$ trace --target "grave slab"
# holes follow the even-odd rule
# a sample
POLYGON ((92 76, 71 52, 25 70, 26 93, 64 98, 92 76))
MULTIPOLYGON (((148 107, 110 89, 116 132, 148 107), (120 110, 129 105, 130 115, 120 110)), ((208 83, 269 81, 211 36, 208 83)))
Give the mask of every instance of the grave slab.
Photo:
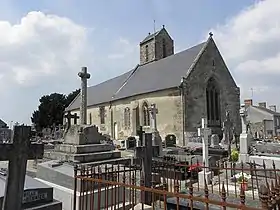
MULTIPOLYGON (((62 208, 62 203, 58 201, 53 199, 53 188, 38 181, 28 176, 25 176, 24 191, 22 203, 22 209, 25 210, 31 209, 50 210, 61 210, 62 208)), ((2 205, 4 197, 4 193, 6 182, 7 177, 3 172, 1 176, 0 174, 0 209, 2 209, 2 205)))

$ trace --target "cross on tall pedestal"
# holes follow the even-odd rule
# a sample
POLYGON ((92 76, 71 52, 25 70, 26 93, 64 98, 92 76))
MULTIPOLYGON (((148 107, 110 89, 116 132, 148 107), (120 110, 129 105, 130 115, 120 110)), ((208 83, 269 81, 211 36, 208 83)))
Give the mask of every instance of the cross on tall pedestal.
POLYGON ((44 148, 43 144, 33 143, 30 142, 31 130, 31 126, 15 126, 14 129, 13 143, 5 144, 0 144, 0 161, 9 161, 8 168, 8 176, 6 180, 5 193, 4 199, 2 207, 3 210, 21 210, 24 188, 25 178, 26 172, 27 160, 30 159, 34 160, 43 158, 44 148))
POLYGON ((78 75, 81 79, 81 96, 80 113, 80 124, 82 125, 86 125, 87 123, 87 81, 90 77, 90 75, 91 74, 87 73, 87 67, 82 67, 81 73, 80 71, 78 74, 78 75))
POLYGON ((208 147, 209 145, 208 140, 210 135, 212 134, 211 129, 208 128, 206 122, 207 122, 206 118, 202 118, 202 127, 200 128, 198 128, 198 136, 201 136, 202 138, 203 155, 203 159, 204 165, 206 168, 204 168, 204 171, 208 171, 209 167, 209 158, 208 147))
MULTIPOLYGON (((152 155, 153 151, 152 142, 152 133, 144 133, 144 145, 140 147, 136 147, 136 158, 142 159, 141 160, 142 167, 141 176, 144 181, 144 186, 150 188, 152 185, 152 155)), ((151 201, 152 196, 150 192, 142 191, 142 197, 141 195, 142 200, 141 202, 145 204, 150 205, 152 201, 152 199, 151 201)))

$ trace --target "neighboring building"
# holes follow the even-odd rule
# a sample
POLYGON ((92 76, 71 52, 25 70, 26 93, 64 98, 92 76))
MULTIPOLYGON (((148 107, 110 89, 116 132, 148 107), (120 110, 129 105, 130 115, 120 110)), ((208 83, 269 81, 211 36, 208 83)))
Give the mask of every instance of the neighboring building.
POLYGON ((249 122, 250 128, 252 135, 256 138, 271 138, 275 136, 280 136, 280 113, 278 113, 276 109, 276 105, 272 105, 267 108, 266 106, 266 102, 259 103, 258 106, 254 105, 253 106, 253 102, 250 98, 249 100, 245 100, 245 103, 247 107, 248 112, 248 116, 247 118, 249 122))
POLYGON ((5 122, 0 119, 0 142, 6 141, 11 139, 12 133, 11 129, 9 128, 5 122))
MULTIPOLYGON (((174 42, 164 27, 162 29, 153 34, 149 34, 140 44, 140 64, 126 73, 94 86, 88 88, 88 109, 87 118, 88 124, 94 124, 100 127, 100 132, 110 135, 113 139, 123 139, 136 134, 136 130, 141 124, 145 129, 149 129, 150 123, 150 118, 148 109, 151 104, 155 103, 158 109, 157 122, 157 127, 163 140, 167 135, 174 134, 178 145, 186 145, 187 141, 191 140, 193 136, 197 135, 197 128, 201 126, 201 117, 207 117, 208 121, 208 125, 214 133, 221 134, 221 125, 225 118, 226 110, 230 111, 233 122, 237 132, 241 132, 241 122, 239 114, 240 102, 240 91, 229 71, 213 39, 211 33, 207 41, 203 42, 184 51, 174 54, 174 42)), ((66 110, 79 114, 80 96, 78 95, 69 106, 66 110)))

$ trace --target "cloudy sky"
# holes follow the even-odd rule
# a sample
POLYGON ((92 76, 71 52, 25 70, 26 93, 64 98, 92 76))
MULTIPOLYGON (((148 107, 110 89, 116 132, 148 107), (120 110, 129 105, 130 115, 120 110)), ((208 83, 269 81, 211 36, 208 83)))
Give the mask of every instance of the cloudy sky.
POLYGON ((217 0, 95 0, 23 0, 1 0, 0 15, 0 109, 0 118, 7 122, 16 121, 29 123, 31 114, 37 107, 40 96, 54 92, 67 93, 79 87, 79 80, 77 74, 81 66, 88 66, 91 76, 89 86, 98 83, 127 71, 136 65, 139 61, 138 44, 149 32, 153 32, 153 21, 155 18, 157 30, 164 24, 174 40, 176 52, 183 50, 207 38, 209 30, 214 33, 214 38, 237 83, 241 88, 242 100, 253 96, 254 102, 266 101, 270 104, 280 105, 279 91, 280 61, 280 7, 279 0, 258 1, 254 0, 237 0, 233 1, 217 0))

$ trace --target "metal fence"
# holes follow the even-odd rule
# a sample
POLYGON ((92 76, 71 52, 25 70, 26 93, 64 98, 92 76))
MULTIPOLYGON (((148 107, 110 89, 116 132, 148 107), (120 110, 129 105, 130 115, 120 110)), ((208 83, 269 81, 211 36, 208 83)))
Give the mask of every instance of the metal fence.
POLYGON ((276 169, 274 162, 271 166, 259 165, 252 163, 237 164, 220 161, 215 165, 207 168, 198 162, 189 164, 175 161, 157 161, 153 160, 152 169, 152 176, 150 186, 145 181, 143 172, 141 169, 140 159, 132 162, 109 164, 85 166, 75 166, 74 210, 127 209, 145 209, 145 204, 151 205, 153 209, 236 209, 261 210, 280 209, 280 170, 276 169), (199 177, 198 173, 203 173, 205 178, 206 172, 211 173, 210 183, 202 183, 198 181, 199 177), (235 174, 241 174, 242 177, 246 175, 251 177, 249 179, 240 181, 236 178, 235 174))

